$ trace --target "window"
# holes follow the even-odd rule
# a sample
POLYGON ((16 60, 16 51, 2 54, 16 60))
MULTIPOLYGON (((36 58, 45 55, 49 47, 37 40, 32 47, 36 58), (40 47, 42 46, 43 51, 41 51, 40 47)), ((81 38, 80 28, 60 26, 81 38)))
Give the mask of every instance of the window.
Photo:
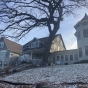
POLYGON ((61 61, 64 61, 64 56, 61 56, 61 61))
POLYGON ((9 52, 6 52, 6 56, 8 59, 9 55, 9 52))
POLYGON ((34 48, 39 47, 39 42, 37 40, 36 42, 32 42, 31 44, 31 48, 34 48))
POLYGON ((85 46, 85 55, 88 56, 88 46, 85 46))
POLYGON ((1 54, 5 54, 6 51, 1 51, 1 54))
POLYGON ((7 66, 7 62, 5 60, 4 65, 5 66, 7 66))
POLYGON ((88 37, 88 29, 84 29, 83 32, 83 34, 84 38, 88 37))
POLYGON ((2 61, 0 61, 0 68, 2 65, 2 61))
POLYGON ((78 60, 78 54, 74 54, 74 59, 77 60, 78 60))
POLYGON ((80 30, 77 34, 77 39, 80 40, 81 39, 80 30))
POLYGON ((34 42, 31 43, 31 48, 34 48, 34 42))
POLYGON ((11 65, 12 66, 15 64, 12 62, 11 65))
POLYGON ((65 60, 68 61, 68 55, 65 55, 65 60))
POLYGON ((73 55, 70 55, 70 60, 73 60, 73 55))
POLYGON ((82 57, 82 48, 79 48, 79 57, 82 57))
POLYGON ((36 42, 36 47, 39 47, 39 42, 36 42))
POLYGON ((0 48, 3 48, 4 46, 4 42, 0 42, 0 48))
POLYGON ((60 61, 60 57, 58 55, 57 57, 57 61, 60 61))

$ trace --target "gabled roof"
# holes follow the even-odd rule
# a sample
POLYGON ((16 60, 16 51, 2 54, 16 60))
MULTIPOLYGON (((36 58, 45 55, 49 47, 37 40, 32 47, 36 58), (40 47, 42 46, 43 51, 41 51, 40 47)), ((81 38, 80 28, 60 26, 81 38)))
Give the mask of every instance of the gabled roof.
MULTIPOLYGON (((37 39, 44 44, 47 42, 49 37, 46 37, 42 38, 37 39)), ((56 34, 58 35, 55 35, 54 39, 59 35, 61 34, 56 34)))
MULTIPOLYGON (((30 41, 23 46, 26 46, 28 45, 35 39, 44 44, 47 42, 49 37, 44 37, 42 38, 34 38, 30 41)), ((61 34, 56 34, 58 35, 55 35, 54 39, 59 35, 61 34)))
POLYGON ((22 54, 22 47, 19 43, 18 45, 17 43, 5 38, 3 38, 4 41, 7 47, 7 49, 13 52, 20 54, 22 54))
POLYGON ((82 22, 87 21, 88 19, 88 15, 85 13, 84 17, 73 27, 75 27, 82 22))
MULTIPOLYGON (((49 37, 45 37, 43 38, 38 38, 40 39, 35 38, 24 45, 23 48, 24 50, 24 47, 30 45, 31 43, 34 39, 38 40, 42 45, 39 47, 36 48, 45 48, 45 45, 48 40, 49 37)), ((65 45, 62 38, 61 34, 56 34, 58 35, 55 35, 54 39, 58 36, 60 36, 61 39, 64 47, 66 49, 65 45)))

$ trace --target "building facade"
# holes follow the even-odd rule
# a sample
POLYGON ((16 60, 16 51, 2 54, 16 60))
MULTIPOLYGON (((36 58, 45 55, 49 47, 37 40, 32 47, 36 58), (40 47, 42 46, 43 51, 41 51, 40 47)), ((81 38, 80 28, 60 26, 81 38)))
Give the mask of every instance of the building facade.
MULTIPOLYGON (((88 60, 88 16, 86 13, 85 16, 73 27, 76 29, 75 36, 77 37, 77 41, 78 49, 68 50, 66 50, 63 40, 61 36, 62 35, 60 35, 56 37, 55 38, 52 42, 51 48, 50 51, 51 55, 50 53, 48 60, 49 62, 53 62, 55 64, 72 64, 76 62, 78 62, 84 60, 88 60)), ((28 52, 27 51, 26 49, 26 53, 29 53, 30 53, 30 58, 33 59, 40 58, 41 56, 41 60, 42 58, 42 52, 43 54, 44 48, 36 48, 35 46, 35 49, 33 44, 34 40, 37 40, 35 39, 31 41, 30 42, 24 45, 24 51, 25 51, 25 48, 29 49, 28 50, 28 52), (40 54, 38 58, 38 56, 36 57, 35 58, 35 54, 40 54), (25 46, 27 46, 26 48, 25 46), (34 56, 32 56, 33 54, 34 56)), ((42 40, 41 44, 44 44, 45 40, 42 40)), ((39 43, 41 39, 36 39, 38 40, 39 43)), ((37 45, 39 46, 38 43, 37 45)))
MULTIPOLYGON (((53 53, 54 57, 53 57, 55 61, 54 60, 54 64, 60 65, 64 65, 73 64, 79 61, 78 58, 78 49, 72 49, 74 50, 70 50, 58 51, 53 53)), ((53 62, 52 60, 51 62, 53 62)))
POLYGON ((3 69, 7 67, 8 66, 14 66, 18 64, 19 64, 19 57, 22 53, 22 46, 21 45, 14 42, 5 38, 6 37, 1 37, 0 40, 0 69, 3 69))
POLYGON ((81 19, 83 20, 81 20, 74 26, 76 30, 75 36, 77 37, 78 51, 79 61, 84 60, 88 60, 88 16, 86 13, 85 16, 81 19))
MULTIPOLYGON (((43 37, 45 38, 38 38, 40 39, 35 38, 27 43, 23 46, 23 53, 25 54, 29 54, 30 56, 29 55, 30 60, 32 60, 38 62, 38 61, 41 62, 43 57, 43 53, 45 48, 46 42, 48 41, 48 37, 43 37)), ((52 53, 56 51, 59 51, 66 50, 63 40, 61 34, 59 34, 55 36, 52 42, 50 50, 50 55, 49 55, 50 57, 52 53)))
MULTIPOLYGON (((48 62, 51 62, 55 64, 62 65, 73 64, 80 61, 84 60, 88 60, 88 16, 86 13, 85 16, 74 26, 76 30, 75 35, 77 39, 77 41, 78 49, 68 50, 66 50, 66 48, 62 38, 61 34, 54 35, 56 36, 54 38, 51 45, 50 52, 48 60, 48 62)), ((1 37, 0 40, 0 68, 4 68, 9 65, 13 66, 14 65, 18 64, 21 61, 26 61, 28 62, 32 60, 35 64, 37 63, 41 63, 43 57, 43 53, 46 45, 47 40, 48 42, 48 37, 40 38, 35 38, 30 41, 24 45, 23 46, 23 47, 21 45, 7 39, 3 37, 1 37), (23 52, 22 51, 23 48, 23 52), (19 58, 20 56, 20 60, 19 58)))

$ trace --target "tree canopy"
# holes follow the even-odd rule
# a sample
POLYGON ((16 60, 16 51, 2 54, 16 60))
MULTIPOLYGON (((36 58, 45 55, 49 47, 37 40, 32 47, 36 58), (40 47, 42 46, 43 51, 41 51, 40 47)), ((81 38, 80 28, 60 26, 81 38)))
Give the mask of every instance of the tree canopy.
POLYGON ((59 28, 60 24, 60 20, 61 21, 63 20, 63 16, 65 15, 72 14, 74 15, 75 14, 74 11, 75 9, 80 8, 83 6, 83 7, 87 7, 88 5, 88 4, 87 0, 0 0, 0 21, 1 23, 5 23, 6 25, 6 26, 3 30, 3 28, 0 29, 0 33, 2 33, 6 31, 6 30, 10 30, 14 31, 15 35, 10 35, 16 38, 20 38, 19 39, 26 35, 28 33, 36 27, 41 27, 45 26, 48 27, 49 33, 55 32, 56 33, 59 28), (57 29, 56 27, 57 24, 57 29), (53 28, 52 26, 53 24, 53 28))

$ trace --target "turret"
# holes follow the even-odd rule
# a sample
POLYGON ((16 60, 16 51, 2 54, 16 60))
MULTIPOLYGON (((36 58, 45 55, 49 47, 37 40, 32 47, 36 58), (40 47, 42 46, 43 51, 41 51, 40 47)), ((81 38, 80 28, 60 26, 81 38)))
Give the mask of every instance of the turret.
POLYGON ((85 13, 84 17, 74 26, 76 30, 75 35, 77 38, 78 52, 79 56, 79 60, 83 60, 87 59, 88 61, 88 15, 85 13))

